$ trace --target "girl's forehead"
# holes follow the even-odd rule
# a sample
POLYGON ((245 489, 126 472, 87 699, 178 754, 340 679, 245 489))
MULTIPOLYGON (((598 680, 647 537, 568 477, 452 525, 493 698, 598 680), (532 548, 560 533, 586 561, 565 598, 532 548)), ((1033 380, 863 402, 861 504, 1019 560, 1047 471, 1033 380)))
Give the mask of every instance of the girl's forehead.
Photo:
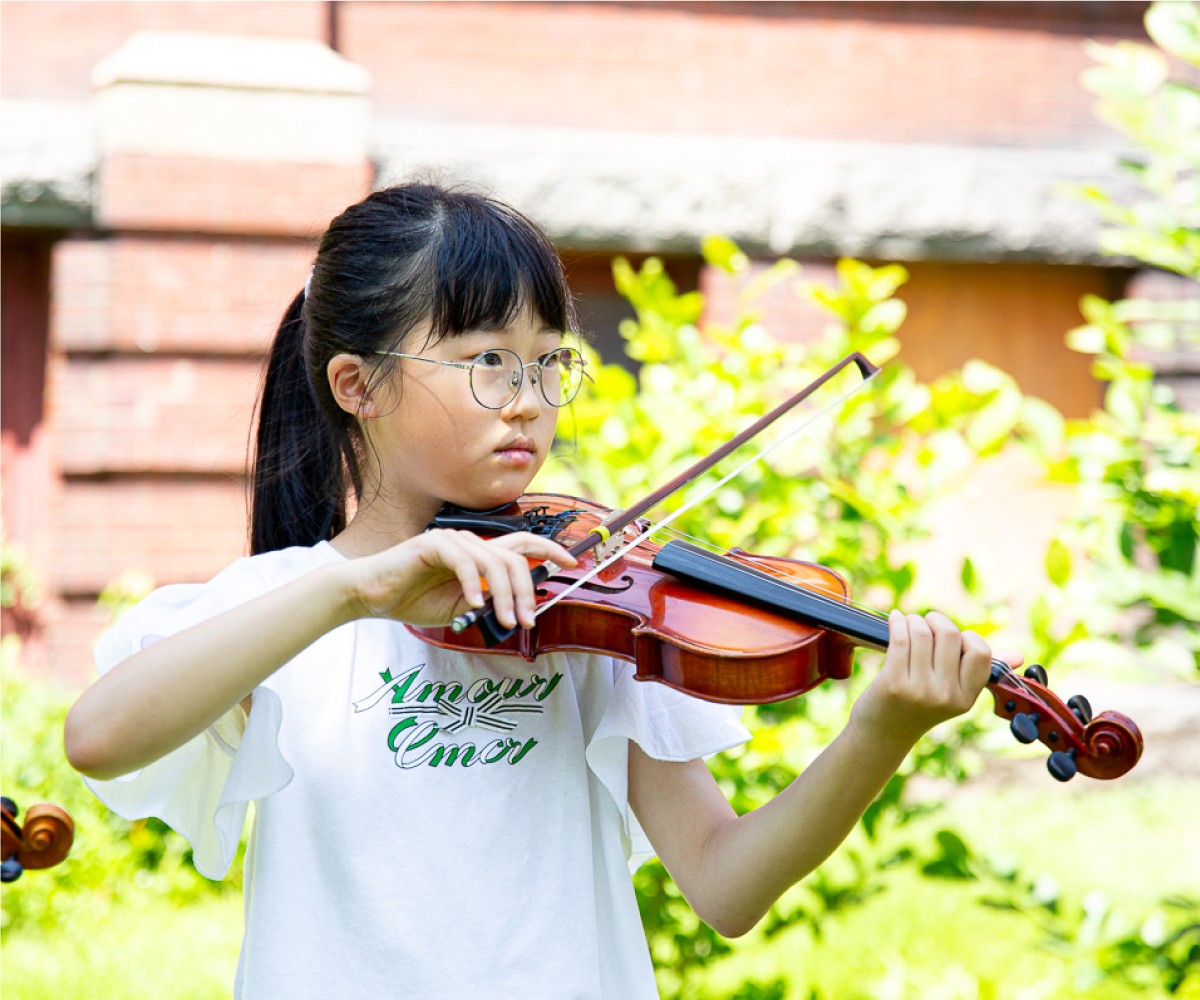
POLYGON ((541 319, 528 313, 524 313, 505 326, 488 329, 476 329, 436 336, 430 323, 426 321, 418 325, 405 340, 416 349, 423 350, 439 345, 460 348, 476 345, 482 350, 499 342, 531 335, 541 338, 559 340, 567 336, 566 332, 552 326, 541 319))

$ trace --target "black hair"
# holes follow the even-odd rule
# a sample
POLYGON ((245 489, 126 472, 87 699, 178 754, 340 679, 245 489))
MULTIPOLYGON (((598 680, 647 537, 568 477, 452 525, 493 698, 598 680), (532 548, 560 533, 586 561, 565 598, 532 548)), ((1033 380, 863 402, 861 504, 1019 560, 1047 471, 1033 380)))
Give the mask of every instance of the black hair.
POLYGON ((336 217, 323 236, 307 286, 287 308, 270 349, 258 409, 250 522, 251 550, 254 554, 331 538, 345 527, 347 496, 361 497, 363 444, 355 417, 338 406, 325 375, 329 361, 340 353, 364 355, 395 348, 419 323, 429 321, 431 342, 473 331, 503 329, 527 308, 549 327, 567 332, 575 328, 574 311, 562 264, 551 242, 530 220, 515 210, 483 195, 425 184, 408 184, 377 191, 336 217))

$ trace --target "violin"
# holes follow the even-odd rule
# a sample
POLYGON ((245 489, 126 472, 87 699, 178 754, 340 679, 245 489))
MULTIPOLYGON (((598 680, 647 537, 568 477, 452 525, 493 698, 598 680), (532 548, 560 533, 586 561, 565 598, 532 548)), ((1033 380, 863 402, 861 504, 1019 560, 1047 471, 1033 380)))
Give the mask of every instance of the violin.
POLYGON ((7 883, 17 880, 26 869, 44 869, 59 864, 69 853, 74 837, 74 825, 69 813, 57 806, 46 803, 34 805, 27 812, 23 826, 17 822, 18 808, 13 800, 6 796, 0 800, 0 881, 7 883))
MULTIPOLYGON (((537 583, 539 614, 532 629, 505 629, 486 613, 470 628, 409 626, 411 632, 433 645, 456 650, 514 655, 531 662, 546 651, 566 650, 605 654, 633 663, 636 680, 659 682, 704 700, 733 704, 766 704, 800 696, 826 681, 850 677, 855 647, 885 650, 889 641, 886 617, 851 605, 848 581, 831 569, 813 563, 734 550, 719 556, 684 540, 642 542, 575 588, 599 564, 594 550, 582 553, 576 568, 552 570, 537 583), (555 602, 569 588, 573 593, 555 602)), ((995 658, 989 683, 997 715, 1008 720, 1015 739, 1023 743, 1040 742, 1051 750, 1047 765, 1053 777, 1064 782, 1078 773, 1107 780, 1126 774, 1140 758, 1143 742, 1136 724, 1122 713, 1107 711, 1094 717, 1087 699, 1079 694, 1064 703, 1048 687, 1044 668, 1033 664, 1020 675, 995 658)), ((521 530, 550 537, 572 550, 612 513, 606 507, 574 497, 534 494, 494 511, 476 512, 447 508, 436 517, 433 526, 471 531, 488 537, 521 530)), ((646 524, 635 521, 623 528, 626 541, 636 540, 646 524)))
MULTIPOLYGON (((868 381, 880 369, 855 352, 671 481, 624 510, 615 512, 586 500, 554 495, 531 495, 493 511, 442 510, 431 526, 473 531, 486 537, 521 530, 550 537, 566 547, 579 562, 571 571, 547 563, 532 568, 538 603, 532 630, 503 629, 488 604, 459 616, 449 627, 408 627, 421 639, 444 648, 515 655, 531 661, 546 651, 571 650, 604 654, 632 662, 637 680, 660 682, 705 700, 736 704, 763 704, 800 696, 828 679, 849 678, 856 646, 886 650, 889 630, 883 614, 851 606, 848 582, 830 568, 796 560, 752 554, 741 550, 715 555, 687 541, 654 542, 648 536, 702 498, 695 499, 653 527, 641 516, 695 479, 851 365, 868 381)), ((1065 704, 1048 688, 1045 669, 1033 664, 1020 675, 994 658, 988 686, 994 697, 996 714, 1009 720, 1014 737, 1023 744, 1038 741, 1049 748, 1048 770, 1062 782, 1079 773, 1102 780, 1119 777, 1135 765, 1142 751, 1142 736, 1133 721, 1116 711, 1095 715, 1084 696, 1073 696, 1065 704)), ((795 430, 723 478, 705 497, 794 434, 795 430)))

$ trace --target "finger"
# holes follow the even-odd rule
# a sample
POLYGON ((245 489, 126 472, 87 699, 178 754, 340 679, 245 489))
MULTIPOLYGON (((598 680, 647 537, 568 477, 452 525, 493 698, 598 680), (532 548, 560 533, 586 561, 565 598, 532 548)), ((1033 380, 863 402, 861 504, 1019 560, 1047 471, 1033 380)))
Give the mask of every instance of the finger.
POLYGON ((959 677, 962 690, 965 697, 969 698, 972 704, 989 680, 991 675, 992 653, 987 643, 978 633, 969 630, 962 632, 963 652, 959 677))
POLYGON ((528 558, 540 561, 553 561, 556 565, 566 568, 574 567, 578 560, 564 547, 551 539, 524 532, 493 538, 492 544, 501 545, 518 552, 528 558))
MULTIPOLYGON (((428 532, 423 536, 429 546, 431 560, 453 573, 458 582, 467 605, 474 608, 482 608, 490 597, 497 618, 505 628, 511 628, 516 626, 510 580, 513 569, 505 563, 503 550, 490 546, 482 539, 470 532, 437 529, 428 532)), ((513 555, 516 565, 528 575, 527 565, 521 557, 513 555)))
POLYGON ((483 606, 485 599, 480 569, 477 561, 460 540, 453 537, 454 532, 430 531, 425 534, 424 539, 428 547, 428 561, 445 569, 452 573, 459 583, 464 599, 470 607, 477 608, 483 606))
POLYGON ((910 640, 910 652, 908 664, 908 670, 910 677, 916 672, 928 673, 933 671, 934 639, 932 629, 924 617, 914 614, 906 615, 910 640))
POLYGON ((479 573, 486 582, 493 610, 499 623, 507 630, 519 626, 516 603, 521 580, 529 581, 529 567, 524 557, 504 546, 500 546, 471 535, 470 541, 465 543, 470 547, 479 573))
POLYGON ((959 666, 962 656, 962 639, 960 630, 947 616, 935 611, 927 614, 924 619, 930 630, 933 642, 931 666, 934 672, 945 677, 957 679, 959 674, 959 666))
POLYGON ((527 558, 522 552, 509 551, 502 554, 508 574, 508 582, 513 598, 513 610, 516 623, 526 628, 532 628, 535 622, 535 614, 537 601, 534 581, 527 558))
POLYGON ((448 558, 453 560, 456 574, 463 586, 464 594, 477 607, 490 600, 495 604, 498 599, 505 600, 506 589, 496 569, 497 559, 496 553, 485 545, 483 539, 469 532, 453 530, 448 532, 442 540, 448 558))
POLYGON ((557 566, 573 567, 577 561, 566 549, 549 539, 525 533, 516 533, 489 541, 492 552, 504 560, 509 572, 508 584, 513 596, 514 612, 518 623, 528 628, 534 626, 537 601, 535 585, 528 560, 553 563, 552 569, 557 566))
POLYGON ((884 666, 885 671, 889 669, 903 673, 907 671, 907 666, 911 653, 911 644, 907 618, 899 610, 893 610, 888 615, 889 637, 884 666))

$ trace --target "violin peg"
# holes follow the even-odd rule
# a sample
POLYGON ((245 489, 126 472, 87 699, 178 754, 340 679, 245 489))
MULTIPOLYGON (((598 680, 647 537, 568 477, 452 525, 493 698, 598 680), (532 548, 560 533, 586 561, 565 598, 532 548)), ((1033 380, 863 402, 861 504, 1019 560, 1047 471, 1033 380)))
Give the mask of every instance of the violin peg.
POLYGON ((17 880, 23 874, 23 867, 14 855, 5 860, 0 866, 0 882, 9 883, 17 880))
POLYGON ((1050 754, 1047 763, 1048 772, 1057 780, 1063 782, 1070 780, 1077 772, 1077 767, 1075 759, 1076 753, 1075 748, 1067 751, 1056 751, 1050 754))
POLYGON ((1086 697, 1082 695, 1075 695, 1068 699, 1067 705, 1080 723, 1085 726, 1089 724, 1093 717, 1093 711, 1086 697))
POLYGON ((1038 725, 1039 717, 1038 713, 1017 713, 1012 717, 1010 728, 1015 738, 1023 744, 1030 744, 1038 739, 1038 725))
POLYGON ((1024 676, 1044 686, 1048 685, 1048 676, 1044 667, 1039 664, 1031 664, 1023 670, 1024 676))
POLYGON ((16 802, 7 796, 2 796, 0 799, 0 810, 14 820, 19 812, 16 802))

